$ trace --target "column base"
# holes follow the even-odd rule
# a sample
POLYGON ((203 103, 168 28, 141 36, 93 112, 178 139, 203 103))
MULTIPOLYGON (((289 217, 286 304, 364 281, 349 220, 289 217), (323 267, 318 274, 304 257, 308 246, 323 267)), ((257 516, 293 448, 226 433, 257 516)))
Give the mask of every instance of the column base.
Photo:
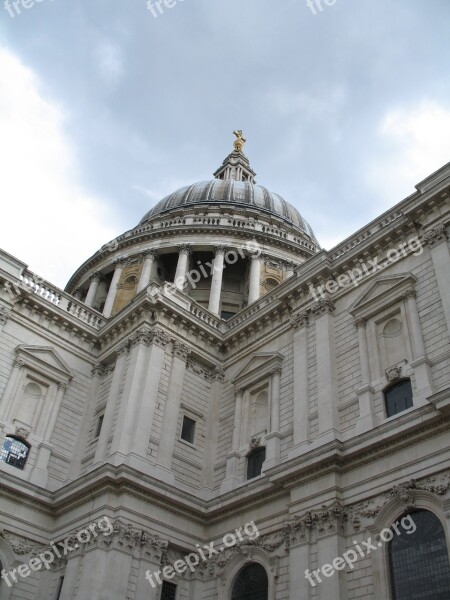
POLYGON ((167 468, 160 465, 154 465, 151 470, 151 476, 162 481, 171 485, 175 485, 175 478, 173 472, 167 468))
POLYGON ((277 430, 266 435, 266 459, 262 466, 262 472, 267 470, 280 464, 280 459, 281 455, 280 450, 281 439, 281 435, 277 430))
POLYGON ((288 454, 288 460, 293 459, 303 455, 307 453, 313 448, 313 444, 309 441, 305 441, 298 444, 292 448, 291 449, 288 454))
POLYGON ((220 494, 224 494, 237 488, 242 482, 236 477, 228 477, 222 481, 220 488, 220 494))

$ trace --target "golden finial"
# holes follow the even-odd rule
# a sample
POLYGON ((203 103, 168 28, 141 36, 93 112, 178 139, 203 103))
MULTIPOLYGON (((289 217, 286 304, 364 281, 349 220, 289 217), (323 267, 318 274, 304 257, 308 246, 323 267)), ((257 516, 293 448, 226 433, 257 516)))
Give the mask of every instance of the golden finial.
POLYGON ((235 130, 233 132, 237 139, 234 143, 234 147, 235 151, 240 152, 242 152, 246 140, 243 136, 243 134, 242 130, 235 130))

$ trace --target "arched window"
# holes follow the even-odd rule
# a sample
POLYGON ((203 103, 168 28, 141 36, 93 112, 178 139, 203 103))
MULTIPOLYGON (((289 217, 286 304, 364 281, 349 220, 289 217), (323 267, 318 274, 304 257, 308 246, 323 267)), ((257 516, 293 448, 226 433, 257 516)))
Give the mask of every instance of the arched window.
POLYGON ((234 584, 232 592, 232 600, 268 600, 268 579, 266 571, 262 565, 256 563, 252 563, 241 570, 234 584))
POLYGON ((265 460, 266 455, 266 451, 265 447, 259 447, 254 450, 248 455, 247 460, 247 480, 252 479, 260 475, 262 471, 262 466, 265 460))
POLYGON ((416 525, 416 530, 412 533, 407 533, 400 528, 400 535, 395 535, 389 545, 389 559, 391 578, 392 598, 396 600, 447 600, 450 596, 450 567, 445 535, 443 527, 437 516, 427 510, 419 510, 409 515, 416 525))
POLYGON ((412 388, 410 379, 405 379, 391 385, 385 390, 384 394, 387 417, 390 417, 403 411, 413 406, 413 401, 412 388))
POLYGON ((29 444, 14 436, 8 436, 5 440, 2 448, 0 452, 0 461, 4 462, 19 469, 24 469, 28 456, 30 448, 29 444))

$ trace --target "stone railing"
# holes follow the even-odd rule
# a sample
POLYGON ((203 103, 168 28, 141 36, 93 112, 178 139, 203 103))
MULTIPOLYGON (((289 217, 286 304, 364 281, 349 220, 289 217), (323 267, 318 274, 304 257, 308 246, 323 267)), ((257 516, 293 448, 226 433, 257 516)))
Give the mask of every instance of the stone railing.
POLYGON ((47 282, 35 274, 27 270, 21 275, 19 286, 29 292, 41 297, 44 300, 64 311, 66 311, 77 319, 91 326, 96 329, 100 329, 105 320, 101 314, 95 310, 87 306, 70 295, 47 282))
POLYGON ((190 307, 190 313, 208 325, 218 330, 221 322, 219 318, 208 312, 204 310, 197 305, 193 303, 190 307))

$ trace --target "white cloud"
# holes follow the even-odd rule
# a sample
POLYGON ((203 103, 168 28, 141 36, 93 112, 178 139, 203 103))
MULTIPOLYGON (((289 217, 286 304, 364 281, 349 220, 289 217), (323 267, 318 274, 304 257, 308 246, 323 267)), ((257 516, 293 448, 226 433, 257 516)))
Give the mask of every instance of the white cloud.
POLYGON ((7 49, 0 47, 0 196, 2 200, 2 209, 0 222, 0 247, 28 264, 32 271, 58 285, 63 286, 73 271, 102 245, 118 234, 106 205, 83 189, 78 180, 76 159, 71 144, 64 131, 65 116, 61 108, 44 97, 39 87, 39 81, 35 74, 7 49))
POLYGON ((394 109, 388 112, 381 121, 378 133, 383 144, 382 155, 375 158, 376 162, 368 167, 367 183, 380 194, 380 199, 385 203, 386 207, 393 205, 414 192, 414 185, 450 161, 450 107, 443 107, 431 102, 427 102, 411 110, 394 109))
POLYGON ((123 74, 123 61, 122 52, 119 46, 108 41, 104 41, 97 45, 95 52, 99 73, 105 82, 113 86, 117 85, 121 79, 123 74))

